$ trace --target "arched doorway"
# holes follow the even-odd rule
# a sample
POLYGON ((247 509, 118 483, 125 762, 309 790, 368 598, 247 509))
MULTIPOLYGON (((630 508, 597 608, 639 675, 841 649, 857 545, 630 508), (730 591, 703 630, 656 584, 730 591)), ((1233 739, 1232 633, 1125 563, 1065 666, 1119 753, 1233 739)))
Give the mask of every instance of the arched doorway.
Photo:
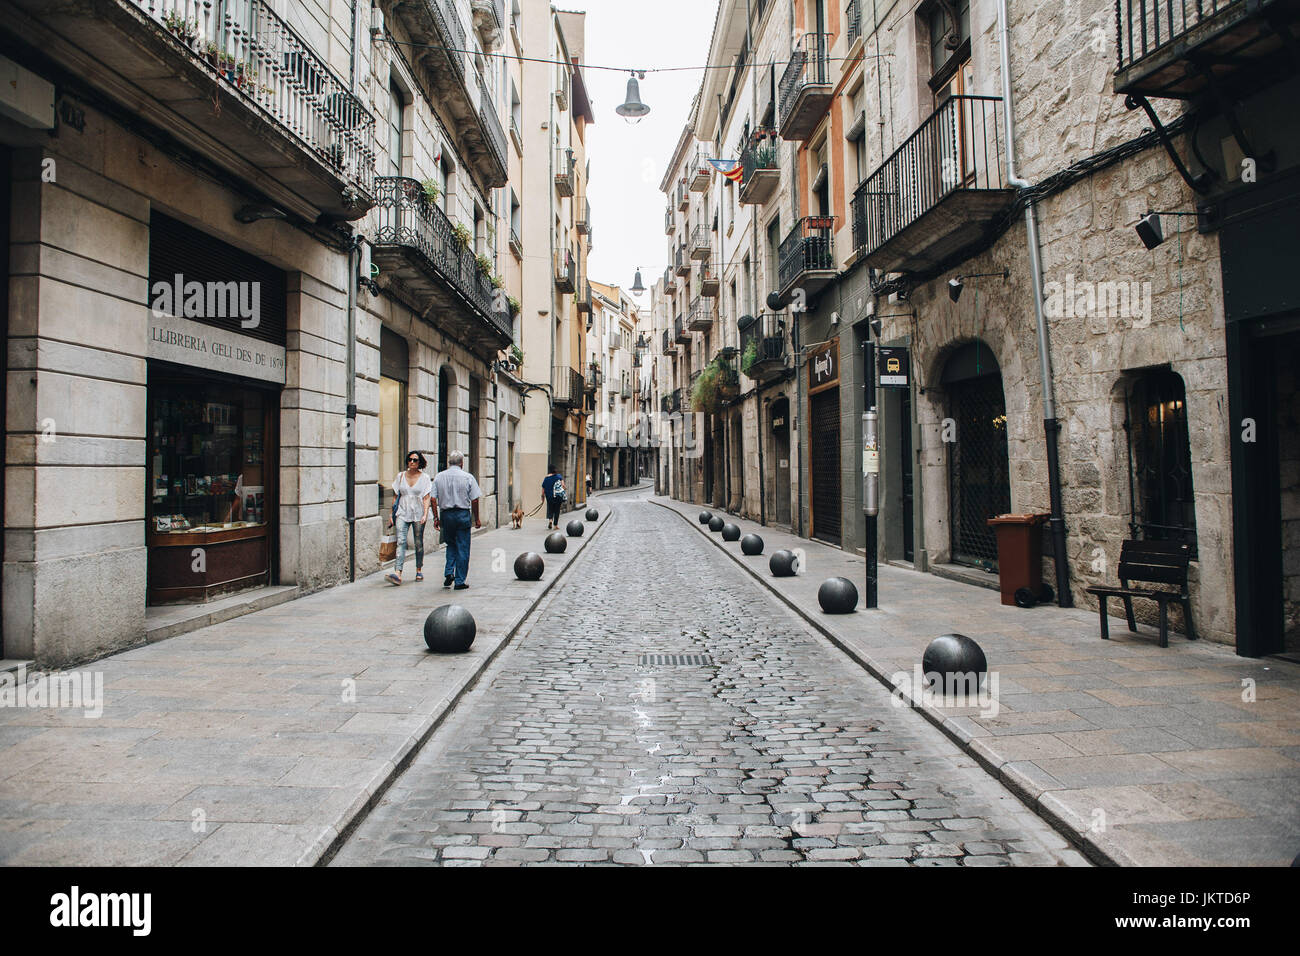
POLYGON ((947 417, 942 435, 948 448, 949 503, 952 562, 987 568, 997 568, 996 538, 986 519, 1010 510, 1009 470, 1006 409, 1000 369, 988 345, 977 340, 955 350, 945 364, 940 380, 947 396, 947 417))

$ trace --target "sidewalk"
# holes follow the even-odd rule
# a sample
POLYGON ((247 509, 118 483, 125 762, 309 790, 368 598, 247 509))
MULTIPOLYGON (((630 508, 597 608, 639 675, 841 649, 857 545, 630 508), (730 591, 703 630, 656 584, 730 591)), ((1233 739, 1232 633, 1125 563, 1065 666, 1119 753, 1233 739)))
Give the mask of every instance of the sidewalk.
POLYGON ((1147 626, 1133 636, 1124 625, 1111 627, 1111 641, 1101 641, 1095 609, 1043 607, 1027 610, 1002 606, 997 592, 890 566, 879 567, 879 609, 838 616, 822 613, 816 595, 822 580, 847 576, 862 591, 865 571, 862 557, 719 512, 725 519, 765 539, 763 555, 750 557, 697 523, 701 506, 658 497, 649 500, 679 514, 888 686, 899 671, 911 675, 930 639, 954 631, 978 640, 998 678, 997 715, 980 716, 979 709, 912 704, 1097 862, 1127 865, 1289 865, 1300 850, 1300 666, 1277 660, 1238 658, 1230 648, 1171 635, 1169 648, 1158 648, 1147 626), (801 548, 807 554, 803 573, 793 578, 773 578, 768 557, 779 548, 801 548), (1249 703, 1244 681, 1254 681, 1255 699, 1249 703))
POLYGON ((322 861, 352 824, 379 796, 605 522, 612 503, 596 500, 602 517, 560 555, 544 553, 545 519, 526 519, 522 530, 498 529, 474 535, 467 591, 442 589, 443 551, 426 556, 426 581, 416 584, 410 554, 404 584, 393 588, 378 574, 169 640, 116 654, 72 673, 102 676, 103 716, 87 717, 82 709, 0 706, 0 865, 311 865, 322 861), (470 651, 461 655, 432 655, 424 646, 422 624, 430 609, 445 603, 461 603, 475 615, 478 635, 470 651), (513 573, 514 558, 528 549, 542 554, 547 566, 541 582, 518 582, 513 573))

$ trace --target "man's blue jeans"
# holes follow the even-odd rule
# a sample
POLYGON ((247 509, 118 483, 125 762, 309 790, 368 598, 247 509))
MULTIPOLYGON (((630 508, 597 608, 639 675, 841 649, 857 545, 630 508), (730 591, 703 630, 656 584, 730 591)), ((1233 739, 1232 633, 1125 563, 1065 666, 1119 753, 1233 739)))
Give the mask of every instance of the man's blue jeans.
POLYGON ((471 529, 472 519, 470 510, 457 509, 442 511, 439 516, 446 540, 446 563, 445 576, 454 576, 455 584, 464 584, 467 576, 470 551, 471 529))
POLYGON ((410 521, 398 515, 396 522, 396 532, 397 546, 395 567, 396 573, 401 576, 404 566, 407 548, 407 529, 410 528, 413 533, 416 558, 416 565, 417 571, 422 570, 424 548, 423 539, 425 524, 417 521, 410 521))

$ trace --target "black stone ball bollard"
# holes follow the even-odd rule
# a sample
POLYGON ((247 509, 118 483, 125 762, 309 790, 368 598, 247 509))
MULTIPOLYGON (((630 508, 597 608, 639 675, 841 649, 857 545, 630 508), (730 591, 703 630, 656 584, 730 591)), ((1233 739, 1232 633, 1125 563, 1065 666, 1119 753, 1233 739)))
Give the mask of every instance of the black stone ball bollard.
POLYGON ((708 523, 708 527, 711 532, 720 532, 723 528, 725 523, 721 517, 713 516, 708 523))
POLYGON ((597 509, 593 507, 588 509, 585 514, 586 521, 595 522, 599 517, 599 513, 597 509))
POLYGON ((468 610, 458 605, 444 605, 435 609, 427 616, 424 626, 424 637, 426 644, 431 651, 442 653, 462 653, 469 649, 476 637, 476 622, 468 610))
POLYGON ((824 612, 832 614, 842 614, 851 613, 856 610, 858 599, 858 591, 853 582, 843 577, 833 577, 823 582, 819 588, 818 595, 818 600, 824 612))
POLYGON ((751 556, 757 555, 761 555, 764 547, 764 543, 761 537, 753 533, 745 535, 741 540, 741 549, 743 554, 751 556))
POLYGON ((699 523, 703 525, 707 525, 713 517, 709 512, 705 511, 700 513, 698 516, 699 523))
POLYGON ((741 531, 739 527, 733 523, 724 523, 721 533, 723 540, 728 541, 736 541, 740 539, 741 535, 741 531))
POLYGON ((935 674, 947 683, 953 678, 960 678, 972 691, 977 689, 988 669, 987 660, 982 648, 972 639, 962 634, 946 634, 938 637, 929 644, 923 654, 922 668, 927 684, 933 682, 935 674))
POLYGON ((541 556, 534 552, 526 552, 518 556, 514 563, 514 571, 518 579, 522 581, 536 581, 541 579, 544 569, 544 562, 541 556))
POLYGON ((798 566, 797 556, 789 550, 782 549, 773 553, 769 561, 769 567, 773 576, 780 577, 793 576, 797 574, 798 566))
POLYGON ((557 530, 549 534, 545 540, 545 550, 549 553, 564 553, 567 547, 567 537, 561 532, 557 530))
POLYGON ((574 519, 569 522, 566 527, 566 532, 569 537, 582 537, 584 530, 584 526, 581 520, 574 519))

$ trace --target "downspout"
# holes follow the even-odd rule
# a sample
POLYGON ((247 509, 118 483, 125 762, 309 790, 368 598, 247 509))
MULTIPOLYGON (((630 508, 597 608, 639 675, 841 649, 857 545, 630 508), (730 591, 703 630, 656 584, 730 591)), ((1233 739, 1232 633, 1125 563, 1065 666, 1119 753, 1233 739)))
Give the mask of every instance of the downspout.
POLYGON ((356 325, 355 314, 358 271, 357 257, 361 238, 356 235, 348 252, 347 303, 346 400, 346 413, 345 510, 348 538, 349 560, 349 581, 356 581, 355 500, 356 444, 356 418, 355 369, 356 325))
MULTIPOLYGON (((1043 395, 1043 407, 1051 514, 1049 524, 1053 545, 1057 598, 1059 607, 1072 607, 1061 488, 1058 444, 1060 427, 1056 414, 1048 329, 1045 315, 1041 256, 1035 203, 1031 201, 1026 206, 1025 213, 1028 249, 1036 319, 1039 356, 1043 395)), ((1010 63, 1010 36, 1006 0, 998 0, 998 9, 1004 122, 1007 147, 1008 183, 1018 189, 1027 189, 1031 184, 1017 175, 1015 155, 1015 130, 1010 63)))

